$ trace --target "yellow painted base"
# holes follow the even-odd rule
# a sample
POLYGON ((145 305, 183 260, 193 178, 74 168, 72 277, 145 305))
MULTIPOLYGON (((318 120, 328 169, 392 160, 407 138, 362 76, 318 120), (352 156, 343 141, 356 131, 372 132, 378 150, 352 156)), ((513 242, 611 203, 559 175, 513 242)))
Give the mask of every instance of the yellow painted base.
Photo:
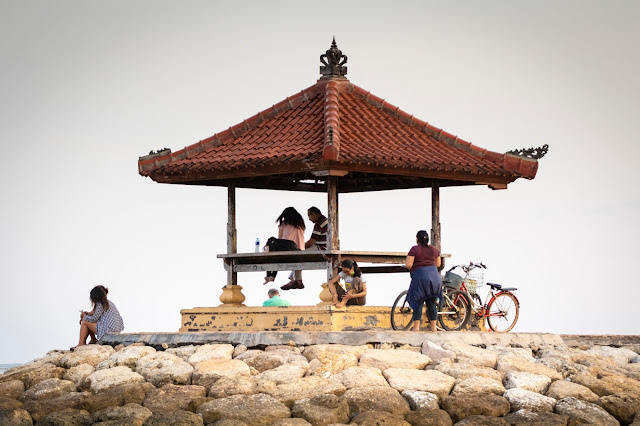
POLYGON ((391 329, 390 318, 390 307, 362 306, 351 306, 346 308, 338 309, 330 305, 318 306, 260 307, 234 306, 202 307, 181 310, 181 325, 180 332, 215 331, 350 331, 376 328, 381 329, 391 329))

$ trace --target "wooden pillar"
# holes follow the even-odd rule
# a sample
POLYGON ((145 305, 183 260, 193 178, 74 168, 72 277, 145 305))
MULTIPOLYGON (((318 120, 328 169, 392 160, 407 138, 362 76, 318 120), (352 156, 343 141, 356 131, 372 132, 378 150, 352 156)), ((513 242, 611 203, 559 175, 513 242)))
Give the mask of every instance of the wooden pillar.
POLYGON ((432 196, 431 205, 432 215, 431 213, 432 221, 431 235, 430 237, 432 245, 436 247, 440 250, 441 248, 441 232, 439 214, 440 207, 439 192, 439 184, 435 180, 432 184, 432 196))
MULTIPOLYGON (((237 272, 233 271, 234 263, 232 259, 227 265, 227 285, 223 288, 223 292, 219 299, 226 306, 243 306, 245 298, 241 291, 242 287, 237 284, 237 272)), ((228 212, 227 235, 227 254, 237 253, 237 241, 236 218, 236 194, 234 185, 228 185, 228 212)))
MULTIPOLYGON (((338 192, 337 184, 338 184, 336 176, 327 176, 327 183, 328 207, 328 219, 327 244, 327 249, 330 251, 335 251, 340 249, 339 235, 338 192)), ((337 256, 331 256, 332 262, 327 271, 327 278, 328 280, 332 278, 337 267, 337 256)))

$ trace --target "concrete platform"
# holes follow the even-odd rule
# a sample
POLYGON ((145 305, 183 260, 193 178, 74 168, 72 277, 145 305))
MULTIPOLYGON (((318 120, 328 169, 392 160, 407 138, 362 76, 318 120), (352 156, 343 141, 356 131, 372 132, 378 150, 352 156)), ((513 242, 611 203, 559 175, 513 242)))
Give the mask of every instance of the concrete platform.
POLYGON ((401 345, 421 346, 424 341, 431 341, 439 345, 449 342, 461 342, 474 345, 512 345, 526 347, 533 345, 565 346, 564 341, 560 335, 540 333, 505 333, 483 332, 439 332, 435 333, 423 332, 376 330, 362 331, 318 332, 288 332, 284 331, 268 332, 242 332, 238 331, 224 332, 141 333, 111 334, 104 335, 100 343, 114 346, 121 343, 126 345, 139 342, 158 347, 172 347, 218 343, 243 344, 249 347, 256 347, 274 345, 306 345, 329 344, 358 345, 383 343, 401 345))

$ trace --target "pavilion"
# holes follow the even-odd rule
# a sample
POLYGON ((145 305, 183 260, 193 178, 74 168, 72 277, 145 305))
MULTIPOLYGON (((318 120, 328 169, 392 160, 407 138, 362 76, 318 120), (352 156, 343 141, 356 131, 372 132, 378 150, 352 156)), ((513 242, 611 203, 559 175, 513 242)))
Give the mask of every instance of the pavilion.
MULTIPOLYGON (((500 153, 481 148, 417 118, 347 80, 347 58, 338 48, 334 39, 330 48, 321 57, 320 78, 315 84, 230 128, 175 152, 165 148, 138 158, 139 173, 159 183, 228 187, 228 236, 227 253, 218 257, 224 259, 228 279, 221 298, 223 305, 216 308, 197 308, 183 311, 182 331, 215 330, 248 330, 251 324, 258 329, 294 330, 318 322, 318 309, 330 316, 333 312, 325 291, 320 296, 322 303, 315 307, 298 307, 292 310, 300 311, 305 308, 312 313, 296 313, 300 327, 292 328, 294 321, 281 318, 255 322, 255 315, 263 317, 265 308, 248 308, 241 304, 245 300, 237 281, 237 272, 274 269, 284 270, 296 265, 309 269, 326 269, 330 277, 341 258, 352 258, 377 263, 396 264, 373 272, 397 272, 404 253, 364 252, 340 252, 338 202, 340 193, 416 188, 431 188, 432 208, 431 242, 440 248, 439 190, 451 186, 482 185, 494 189, 504 189, 517 178, 534 179, 539 160, 547 152, 548 146, 500 153), (320 192, 327 193, 329 226, 327 252, 296 252, 237 254, 235 188, 246 188, 320 192), (221 311, 234 316, 229 322, 222 320, 221 311)), ((329 329, 356 328, 361 318, 351 321, 334 321, 329 329)), ((358 310, 379 315, 390 308, 348 307, 351 313, 358 310)), ((387 324, 381 319, 377 324, 383 327, 387 324)), ((322 319, 323 326, 327 328, 327 319, 322 319)))

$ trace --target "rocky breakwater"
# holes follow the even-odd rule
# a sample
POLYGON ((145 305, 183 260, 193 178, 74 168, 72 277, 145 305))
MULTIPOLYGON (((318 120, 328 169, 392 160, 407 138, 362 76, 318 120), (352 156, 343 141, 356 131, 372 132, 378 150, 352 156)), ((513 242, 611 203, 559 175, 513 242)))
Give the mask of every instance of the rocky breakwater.
POLYGON ((0 425, 159 425, 164 424, 238 426, 247 425, 318 425, 341 424, 378 425, 513 425, 528 424, 571 425, 581 423, 605 425, 640 424, 640 347, 620 348, 601 346, 573 348, 565 345, 541 346, 469 345, 458 340, 447 342, 425 341, 420 347, 377 344, 354 346, 335 344, 301 346, 291 345, 248 348, 244 345, 210 344, 157 350, 140 344, 116 347, 93 345, 82 347, 73 352, 52 350, 44 357, 7 371, 0 376, 0 425))

